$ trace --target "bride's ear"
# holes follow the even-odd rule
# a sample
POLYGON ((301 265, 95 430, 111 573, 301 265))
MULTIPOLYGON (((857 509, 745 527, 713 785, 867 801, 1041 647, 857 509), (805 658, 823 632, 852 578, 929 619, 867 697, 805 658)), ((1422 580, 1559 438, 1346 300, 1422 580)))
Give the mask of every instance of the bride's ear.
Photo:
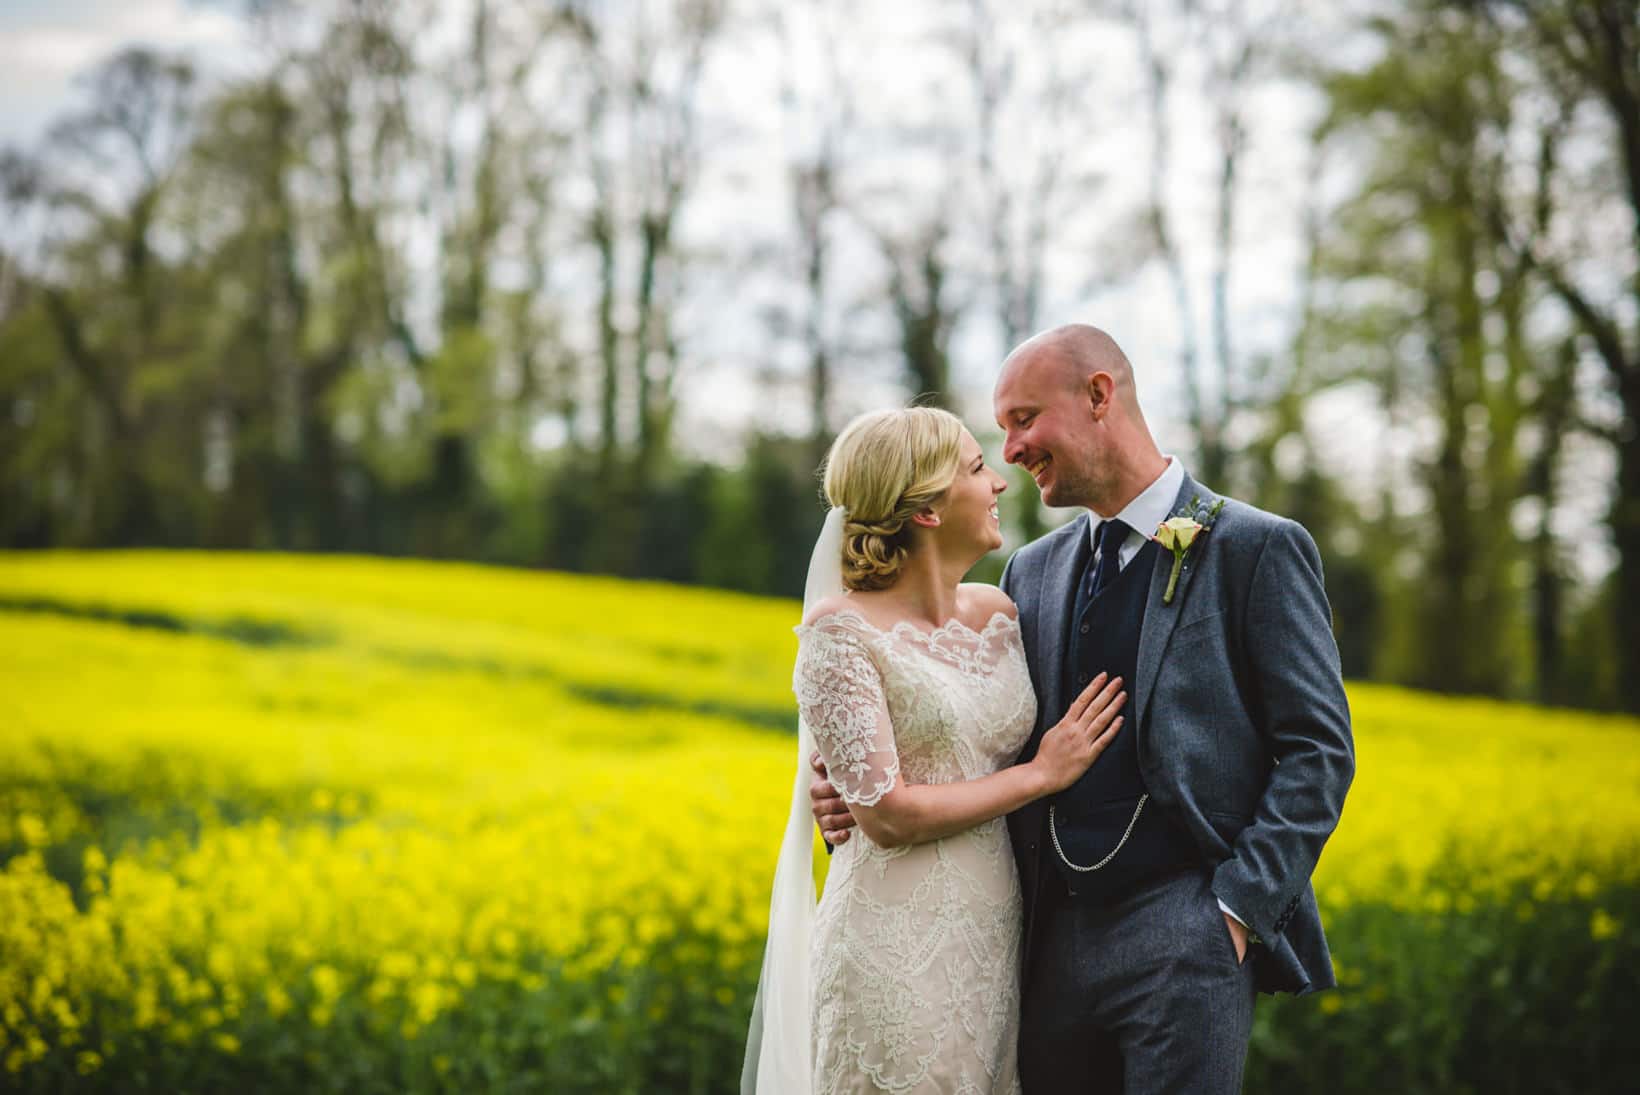
POLYGON ((939 515, 931 508, 926 508, 910 516, 910 520, 920 526, 926 528, 937 527, 941 522, 939 515))

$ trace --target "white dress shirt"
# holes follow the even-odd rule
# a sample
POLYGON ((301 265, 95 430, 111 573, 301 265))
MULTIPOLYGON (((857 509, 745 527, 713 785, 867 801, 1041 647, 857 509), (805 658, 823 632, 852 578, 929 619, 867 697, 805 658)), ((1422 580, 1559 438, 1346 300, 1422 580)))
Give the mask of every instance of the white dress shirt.
MULTIPOLYGON (((1118 561, 1120 568, 1125 568, 1161 523, 1173 515, 1171 509, 1184 479, 1184 469, 1175 457, 1169 455, 1167 466, 1159 476, 1114 517, 1126 523, 1131 530, 1119 548, 1118 561)), ((1099 562, 1098 531, 1109 517, 1089 522, 1090 543, 1094 550, 1094 566, 1099 562)))
MULTIPOLYGON (((1173 515, 1172 506, 1184 481, 1184 469, 1176 458, 1170 455, 1165 469, 1154 481, 1113 517, 1129 525, 1130 531, 1118 549, 1118 568, 1125 568, 1148 540, 1152 538, 1158 526, 1173 515)), ((1094 566, 1099 563, 1098 532, 1108 518, 1101 518, 1089 523, 1089 537, 1094 550, 1094 566)), ((1220 899, 1219 908, 1245 927, 1245 922, 1220 899)))

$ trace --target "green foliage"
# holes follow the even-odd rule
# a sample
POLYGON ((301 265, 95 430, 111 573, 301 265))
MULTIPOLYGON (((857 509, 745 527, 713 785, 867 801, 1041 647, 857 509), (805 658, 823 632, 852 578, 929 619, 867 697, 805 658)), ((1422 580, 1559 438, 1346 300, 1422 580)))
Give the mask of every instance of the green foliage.
POLYGON ((1432 893, 1447 895, 1445 910, 1416 912, 1370 901, 1323 910, 1341 987, 1320 997, 1261 999, 1246 1078, 1248 1092, 1321 1091, 1352 1093, 1618 1092, 1627 1090, 1640 1064, 1640 1047, 1626 1030, 1627 1002, 1640 987, 1640 883, 1587 883, 1576 893, 1540 901, 1529 882, 1498 899, 1475 902, 1471 880, 1455 873, 1439 880, 1432 893))
MULTIPOLYGON (((1334 381, 1365 380, 1388 423, 1421 435, 1404 458, 1383 464, 1375 512, 1358 526, 1364 572, 1350 575, 1346 586, 1370 634, 1350 637, 1349 661, 1374 676, 1423 688, 1562 702, 1581 694, 1564 676, 1572 660, 1556 645, 1568 630, 1561 597, 1539 594, 1568 584, 1567 568, 1555 551, 1529 551, 1528 540, 1548 540, 1575 481, 1557 438, 1569 428, 1563 399, 1546 396, 1564 387, 1567 354, 1578 354, 1559 308, 1560 274, 1544 280, 1541 262, 1555 224, 1573 225, 1606 198, 1567 187, 1560 145, 1575 142, 1568 84, 1533 71, 1543 55, 1495 5, 1452 5, 1414 0, 1380 7, 1358 24, 1372 50, 1321 76, 1328 109, 1319 131, 1323 147, 1358 164, 1358 182, 1317 233, 1315 264, 1320 299, 1311 334, 1334 361, 1334 381)), ((1566 5, 1532 5, 1552 23, 1566 5)))
POLYGON ((742 467, 722 480, 704 528, 701 579, 708 584, 734 589, 801 597, 813 544, 827 508, 815 469, 805 466, 810 451, 800 441, 761 437, 752 443, 742 467))
POLYGON ((1618 599, 1618 582, 1614 574, 1592 591, 1585 604, 1574 608, 1567 629, 1569 640, 1566 651, 1566 694, 1576 706, 1612 710, 1621 707, 1620 663, 1617 657, 1616 611, 1634 612, 1634 606, 1622 606, 1618 599))

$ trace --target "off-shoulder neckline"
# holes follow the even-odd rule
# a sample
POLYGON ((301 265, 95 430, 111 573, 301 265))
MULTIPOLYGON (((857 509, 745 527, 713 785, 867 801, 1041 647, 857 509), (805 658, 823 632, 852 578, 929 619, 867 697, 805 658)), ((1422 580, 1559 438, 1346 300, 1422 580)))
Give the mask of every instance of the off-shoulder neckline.
POLYGON ((1000 618, 1004 625, 1012 622, 1017 628, 1018 622, 1017 617, 1001 609, 995 610, 980 629, 976 630, 956 616, 931 630, 925 630, 909 620, 899 620, 886 629, 868 619, 857 609, 845 607, 830 612, 810 624, 800 624, 792 629, 800 635, 819 628, 826 620, 846 616, 857 620, 870 630, 882 635, 897 635, 904 631, 931 642, 950 632, 965 632, 983 640, 996 629, 1000 618))

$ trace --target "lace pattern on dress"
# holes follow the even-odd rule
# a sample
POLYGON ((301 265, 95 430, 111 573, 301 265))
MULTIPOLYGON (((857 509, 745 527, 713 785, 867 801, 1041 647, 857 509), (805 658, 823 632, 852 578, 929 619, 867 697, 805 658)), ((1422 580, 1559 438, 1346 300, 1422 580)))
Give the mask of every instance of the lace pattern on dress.
MULTIPOLYGON (((1001 817, 941 840, 891 849, 879 847, 859 830, 832 857, 812 943, 815 1094, 949 1092, 967 1095, 1004 1095, 1019 1091, 1015 1050, 1018 1031, 1020 896, 1005 823, 1001 817)), ((929 632, 906 620, 882 630, 848 607, 796 630, 802 643, 794 683, 801 712, 827 760, 832 781, 850 804, 874 804, 898 781, 925 785, 979 778, 1012 764, 1029 735, 1037 710, 1016 619, 998 611, 978 632, 957 620, 929 632)))
POLYGON ((807 628, 798 628, 802 641, 794 672, 794 688, 800 712, 826 762, 830 780, 846 803, 874 807, 894 785, 899 773, 899 763, 884 702, 882 681, 861 636, 833 613, 807 628))

